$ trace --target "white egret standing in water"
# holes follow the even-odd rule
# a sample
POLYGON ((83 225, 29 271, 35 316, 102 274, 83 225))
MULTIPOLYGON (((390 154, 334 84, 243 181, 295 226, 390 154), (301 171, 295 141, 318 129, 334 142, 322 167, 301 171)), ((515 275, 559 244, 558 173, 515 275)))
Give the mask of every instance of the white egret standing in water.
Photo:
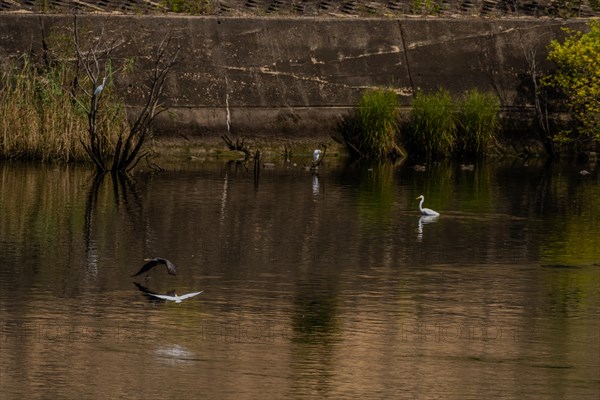
POLYGON ((419 200, 420 199, 419 205, 419 209, 422 215, 427 216, 438 216, 441 215, 437 212, 428 208, 423 208, 422 205, 424 201, 424 197, 425 196, 421 195, 415 199, 419 200))

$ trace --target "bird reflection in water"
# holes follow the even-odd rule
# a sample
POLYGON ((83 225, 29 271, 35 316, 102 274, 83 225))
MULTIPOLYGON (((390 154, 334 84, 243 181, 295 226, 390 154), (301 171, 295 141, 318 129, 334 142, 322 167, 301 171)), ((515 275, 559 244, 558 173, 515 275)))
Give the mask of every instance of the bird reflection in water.
POLYGON ((158 347, 153 351, 158 361, 165 363, 171 364, 192 363, 198 360, 197 355, 193 352, 189 350, 185 347, 175 344, 165 345, 158 347))
POLYGON ((317 196, 319 195, 320 187, 318 175, 315 173, 313 173, 312 178, 312 192, 313 196, 317 196))
POLYGON ((423 215, 419 218, 418 225, 417 241, 421 242, 423 238, 423 227, 428 224, 437 222, 439 216, 429 216, 423 215))

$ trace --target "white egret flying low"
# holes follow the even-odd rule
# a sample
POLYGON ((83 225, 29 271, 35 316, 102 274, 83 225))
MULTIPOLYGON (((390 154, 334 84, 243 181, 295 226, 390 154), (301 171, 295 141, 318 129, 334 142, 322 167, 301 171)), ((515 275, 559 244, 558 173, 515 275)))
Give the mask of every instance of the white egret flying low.
POLYGON ((154 301, 157 299, 168 301, 173 301, 177 303, 181 303, 184 300, 198 295, 204 292, 203 291, 190 293, 178 296, 174 290, 166 293, 157 293, 153 292, 144 286, 134 281, 135 286, 149 298, 154 301))
POLYGON ((151 296, 155 297, 168 301, 175 301, 176 303, 180 303, 184 300, 193 297, 202 293, 204 292, 202 291, 198 292, 195 292, 186 294, 179 296, 176 294, 172 295, 174 296, 169 295, 155 294, 157 293, 148 292, 147 294, 151 296))
POLYGON ((419 205, 419 209, 422 215, 427 216, 438 216, 441 215, 437 212, 428 208, 423 208, 422 205, 424 201, 424 197, 425 196, 421 195, 415 199, 419 200, 420 199, 419 205))

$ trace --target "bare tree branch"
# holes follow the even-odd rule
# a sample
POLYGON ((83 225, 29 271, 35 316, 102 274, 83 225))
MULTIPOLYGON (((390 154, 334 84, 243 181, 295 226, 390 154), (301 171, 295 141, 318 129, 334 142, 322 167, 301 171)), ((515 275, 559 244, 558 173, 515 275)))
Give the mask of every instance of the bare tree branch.
POLYGON ((106 40, 104 28, 99 36, 87 50, 83 49, 76 15, 74 15, 73 28, 73 34, 77 61, 76 69, 82 68, 91 86, 85 86, 76 78, 71 89, 72 96, 80 107, 86 112, 88 121, 88 143, 82 143, 85 150, 100 172, 123 172, 128 171, 136 165, 140 159, 148 155, 147 151, 140 154, 143 145, 151 133, 151 125, 155 117, 167 109, 160 103, 163 93, 165 82, 174 65, 179 54, 179 48, 174 52, 170 51, 172 36, 171 32, 165 36, 156 50, 153 67, 150 74, 149 92, 146 97, 146 101, 127 133, 119 132, 118 139, 111 154, 107 154, 107 139, 99 130, 98 124, 101 105, 100 101, 106 82, 110 82, 113 75, 123 70, 124 66, 113 68, 111 61, 111 53, 124 43, 123 39, 106 40), (89 108, 76 96, 77 86, 89 99, 89 108))

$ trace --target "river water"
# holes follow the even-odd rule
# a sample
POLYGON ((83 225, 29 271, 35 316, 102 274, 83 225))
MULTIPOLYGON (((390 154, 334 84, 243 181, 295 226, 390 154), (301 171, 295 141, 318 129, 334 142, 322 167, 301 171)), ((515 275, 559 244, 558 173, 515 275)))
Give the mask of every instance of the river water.
POLYGON ((168 165, 163 172, 139 171, 129 180, 94 180, 92 171, 80 166, 0 164, 0 385, 3 399, 42 398, 236 398, 577 399, 596 399, 600 391, 600 180, 597 171, 581 176, 582 165, 518 161, 478 164, 472 170, 456 165, 436 165, 419 172, 408 166, 344 164, 331 158, 315 174, 303 167, 307 160, 266 166, 255 180, 251 166, 222 162, 190 162, 168 165), (132 279, 146 257, 166 257, 178 266, 178 275, 170 276, 161 266, 132 279), (442 213, 437 220, 420 219, 416 197, 425 194, 425 205, 442 213), (170 293, 204 292, 177 304, 150 295, 170 293))

